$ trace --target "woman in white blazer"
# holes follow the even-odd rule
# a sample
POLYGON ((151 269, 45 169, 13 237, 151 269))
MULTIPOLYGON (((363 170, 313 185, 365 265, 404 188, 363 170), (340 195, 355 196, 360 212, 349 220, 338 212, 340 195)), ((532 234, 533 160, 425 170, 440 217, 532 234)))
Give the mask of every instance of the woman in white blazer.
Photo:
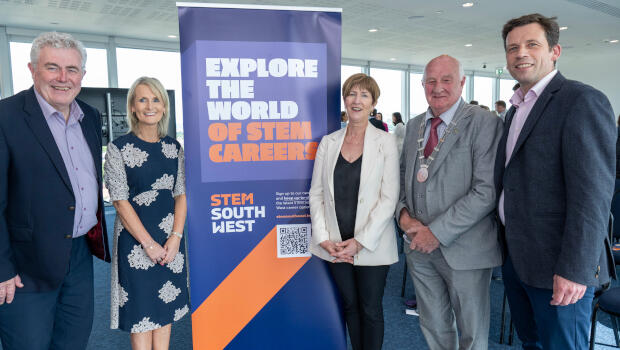
POLYGON ((312 240, 309 251, 327 262, 343 301, 344 312, 353 350, 381 349, 383 340, 383 320, 382 297, 389 266, 398 260, 395 230, 393 216, 399 193, 399 156, 394 136, 369 124, 368 117, 376 104, 380 91, 374 79, 361 73, 350 76, 343 86, 343 98, 349 121, 346 127, 323 137, 317 150, 310 192, 310 206, 312 222, 312 240))

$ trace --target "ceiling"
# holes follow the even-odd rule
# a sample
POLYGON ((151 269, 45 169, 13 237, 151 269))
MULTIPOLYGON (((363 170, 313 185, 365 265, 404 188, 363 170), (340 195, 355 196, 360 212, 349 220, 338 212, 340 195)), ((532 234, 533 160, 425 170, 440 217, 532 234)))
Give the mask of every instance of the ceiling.
MULTIPOLYGON (((466 69, 492 72, 505 64, 500 33, 502 26, 508 19, 529 13, 538 12, 548 16, 557 16, 559 24, 569 28, 561 32, 560 42, 563 47, 563 57, 575 60, 584 55, 609 57, 620 63, 620 43, 612 44, 605 41, 620 39, 620 0, 473 0, 474 6, 467 8, 461 6, 464 1, 454 0, 275 0, 261 1, 243 0, 223 1, 219 3, 263 4, 293 6, 332 7, 343 9, 343 57, 349 59, 369 60, 390 63, 423 65, 434 56, 446 53, 460 59, 466 69), (378 32, 370 33, 370 28, 377 28, 378 32)), ((130 38, 174 42, 179 39, 170 39, 167 35, 178 35, 178 22, 175 1, 167 0, 0 0, 0 26, 76 32, 130 38)))

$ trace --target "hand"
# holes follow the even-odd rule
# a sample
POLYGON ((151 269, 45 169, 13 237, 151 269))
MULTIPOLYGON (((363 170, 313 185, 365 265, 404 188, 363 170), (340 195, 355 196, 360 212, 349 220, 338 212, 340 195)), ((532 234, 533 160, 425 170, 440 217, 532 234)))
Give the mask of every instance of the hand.
POLYGON ((154 241, 151 241, 151 243, 142 245, 145 252, 149 258, 153 263, 160 263, 166 256, 166 251, 161 245, 154 241))
POLYGON ((408 237, 410 241, 415 237, 417 230, 424 226, 420 221, 410 216, 406 208, 402 208, 399 220, 399 225, 400 227, 408 237))
POLYGON ((337 253, 342 250, 342 248, 337 246, 334 242, 329 240, 325 240, 319 244, 322 248, 328 252, 331 256, 336 258, 335 259, 331 261, 335 263, 342 262, 354 263, 353 262, 353 258, 351 257, 337 257, 337 253))
POLYGON ((434 235, 427 226, 422 225, 418 228, 416 228, 416 233, 411 241, 410 248, 412 250, 416 250, 423 253, 429 254, 439 247, 440 243, 434 235))
POLYGON ((574 304, 578 301, 584 296, 587 286, 574 282, 564 278, 556 274, 553 277, 553 292, 552 299, 550 303, 551 305, 560 306, 566 306, 570 304, 574 304))
POLYGON ((165 244, 164 243, 164 248, 166 252, 165 258, 161 261, 160 260, 160 265, 161 265, 167 264, 173 261, 177 253, 178 253, 181 240, 178 236, 174 235, 170 235, 165 244))
POLYGON ((322 248, 328 252, 331 256, 335 256, 335 254, 338 250, 338 248, 334 242, 330 240, 325 240, 319 244, 322 248))
POLYGON ((16 274, 16 276, 6 281, 0 283, 0 305, 4 304, 5 300, 7 304, 11 304, 14 299, 15 292, 16 288, 21 288, 25 285, 22 284, 20 276, 16 274))
POLYGON ((334 255, 337 259, 333 262, 342 262, 353 263, 353 256, 359 252, 363 247, 358 241, 352 238, 342 242, 336 243, 337 251, 334 255))
POLYGON ((353 264, 354 262, 354 258, 351 256, 345 256, 337 258, 332 261, 334 263, 346 263, 353 264))

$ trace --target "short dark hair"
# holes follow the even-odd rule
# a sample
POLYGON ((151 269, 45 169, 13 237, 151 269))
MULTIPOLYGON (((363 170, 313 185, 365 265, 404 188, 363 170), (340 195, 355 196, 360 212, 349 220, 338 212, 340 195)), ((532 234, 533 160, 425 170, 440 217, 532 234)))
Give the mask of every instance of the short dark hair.
POLYGON ((395 125, 400 124, 398 123, 403 123, 401 113, 399 112, 394 112, 392 115, 396 121, 394 124, 395 125))
POLYGON ((479 102, 476 100, 471 100, 469 103, 469 104, 474 105, 479 105, 479 102))
POLYGON ((559 43, 559 26, 556 20, 558 17, 546 17, 538 13, 534 13, 511 19, 504 26, 502 30, 502 36, 504 44, 504 48, 506 51, 506 40, 507 36, 514 28, 527 25, 533 23, 538 23, 543 29, 550 49, 559 43))
POLYGON ((506 104, 505 101, 501 100, 499 100, 494 103, 497 105, 499 105, 505 108, 506 108, 506 104))

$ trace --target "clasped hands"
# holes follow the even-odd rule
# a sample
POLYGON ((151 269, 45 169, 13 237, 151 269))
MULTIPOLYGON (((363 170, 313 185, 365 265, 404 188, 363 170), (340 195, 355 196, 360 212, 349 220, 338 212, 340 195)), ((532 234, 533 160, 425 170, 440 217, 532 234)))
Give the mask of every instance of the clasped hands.
POLYGON ((340 242, 335 242, 328 240, 326 240, 320 243, 320 246, 328 252, 331 256, 335 258, 332 262, 337 263, 341 262, 353 264, 354 259, 354 255, 358 253, 363 247, 358 241, 353 238, 340 242))
POLYGON ((423 224, 418 220, 411 217, 405 208, 403 208, 400 215, 399 224, 402 229, 408 237, 411 242, 408 248, 424 253, 429 254, 439 247, 440 243, 438 240, 428 227, 423 224))
POLYGON ((157 263, 163 266, 173 261, 175 257, 179 250, 180 243, 180 239, 174 235, 171 235, 166 242, 163 247, 159 244, 153 240, 149 245, 143 245, 144 250, 149 258, 153 263, 157 263))

